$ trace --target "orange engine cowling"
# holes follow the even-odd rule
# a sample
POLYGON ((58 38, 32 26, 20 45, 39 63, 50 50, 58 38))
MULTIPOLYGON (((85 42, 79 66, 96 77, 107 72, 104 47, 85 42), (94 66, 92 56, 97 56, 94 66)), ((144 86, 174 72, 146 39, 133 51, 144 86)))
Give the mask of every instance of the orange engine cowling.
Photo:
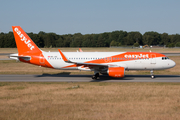
POLYGON ((124 77, 125 71, 124 67, 109 67, 107 73, 108 73, 110 77, 116 77, 120 78, 124 77))

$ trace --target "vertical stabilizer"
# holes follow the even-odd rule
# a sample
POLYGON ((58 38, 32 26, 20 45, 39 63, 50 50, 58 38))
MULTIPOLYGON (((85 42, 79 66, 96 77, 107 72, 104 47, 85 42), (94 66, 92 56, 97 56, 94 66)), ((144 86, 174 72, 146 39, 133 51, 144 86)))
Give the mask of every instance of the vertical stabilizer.
POLYGON ((28 53, 26 54, 31 53, 29 54, 36 53, 40 53, 41 51, 31 39, 24 31, 20 26, 12 26, 13 31, 16 43, 16 44, 18 51, 19 55, 21 55, 25 53, 28 53))

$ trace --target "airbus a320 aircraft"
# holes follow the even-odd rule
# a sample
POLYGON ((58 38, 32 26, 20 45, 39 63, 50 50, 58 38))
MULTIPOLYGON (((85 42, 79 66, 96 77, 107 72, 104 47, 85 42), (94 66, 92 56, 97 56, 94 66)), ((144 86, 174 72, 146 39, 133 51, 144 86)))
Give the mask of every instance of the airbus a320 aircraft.
POLYGON ((112 77, 122 78, 125 74, 125 70, 150 70, 151 74, 151 78, 154 78, 153 71, 154 70, 166 69, 174 67, 176 65, 174 61, 169 59, 168 57, 164 55, 159 53, 149 52, 62 52, 59 48, 58 51, 60 52, 45 52, 39 49, 36 45, 31 39, 23 30, 20 26, 12 26, 13 31, 18 51, 18 53, 16 54, 12 54, 11 53, 10 58, 22 61, 28 63, 40 66, 52 68, 56 69, 71 70, 77 70, 94 71, 94 76, 93 74, 92 79, 96 79, 99 77, 99 73, 103 74, 107 74, 112 77))

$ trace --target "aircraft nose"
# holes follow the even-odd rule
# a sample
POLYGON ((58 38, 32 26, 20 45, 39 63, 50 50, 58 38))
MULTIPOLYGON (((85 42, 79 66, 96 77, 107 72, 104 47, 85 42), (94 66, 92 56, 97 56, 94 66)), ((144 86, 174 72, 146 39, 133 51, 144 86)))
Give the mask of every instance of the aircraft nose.
POLYGON ((172 60, 171 60, 170 65, 172 67, 173 67, 177 64, 172 60))

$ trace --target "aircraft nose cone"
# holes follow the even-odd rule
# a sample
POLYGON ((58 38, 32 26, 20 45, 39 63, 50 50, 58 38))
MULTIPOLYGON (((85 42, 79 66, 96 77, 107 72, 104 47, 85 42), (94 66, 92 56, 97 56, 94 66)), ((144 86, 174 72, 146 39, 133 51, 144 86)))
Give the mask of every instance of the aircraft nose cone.
POLYGON ((173 68, 176 64, 173 60, 173 68))
POLYGON ((170 65, 172 67, 173 67, 177 64, 172 60, 171 60, 170 65))

